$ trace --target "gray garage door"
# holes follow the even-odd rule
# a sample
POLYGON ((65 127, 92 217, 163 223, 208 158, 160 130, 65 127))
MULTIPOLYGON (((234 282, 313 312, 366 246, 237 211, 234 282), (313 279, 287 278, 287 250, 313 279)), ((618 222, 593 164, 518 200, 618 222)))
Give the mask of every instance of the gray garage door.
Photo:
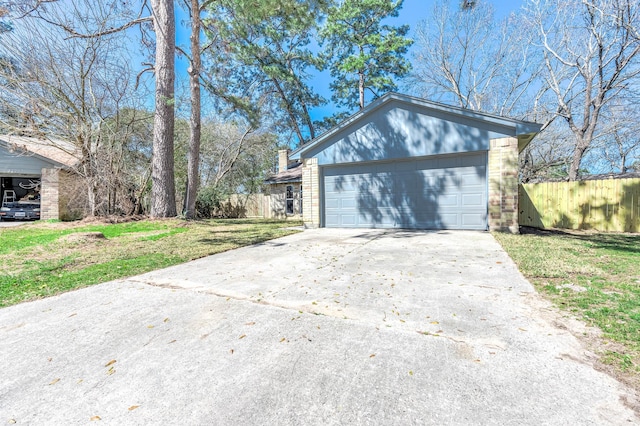
POLYGON ((329 227, 402 228, 433 229, 466 229, 485 230, 487 225, 486 152, 451 156, 441 156, 402 161, 374 163, 364 163, 323 168, 324 216, 324 226, 329 227))

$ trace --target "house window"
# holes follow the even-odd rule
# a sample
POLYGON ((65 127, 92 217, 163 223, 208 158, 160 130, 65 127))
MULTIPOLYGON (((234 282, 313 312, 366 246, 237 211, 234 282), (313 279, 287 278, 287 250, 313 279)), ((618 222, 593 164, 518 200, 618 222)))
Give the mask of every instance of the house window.
POLYGON ((290 215, 294 214, 294 197, 293 186, 291 185, 287 185, 286 188, 286 215, 290 215))
POLYGON ((299 205, 299 214, 302 215, 303 211, 303 187, 304 186, 300 185, 299 196, 299 201, 298 199, 299 205))

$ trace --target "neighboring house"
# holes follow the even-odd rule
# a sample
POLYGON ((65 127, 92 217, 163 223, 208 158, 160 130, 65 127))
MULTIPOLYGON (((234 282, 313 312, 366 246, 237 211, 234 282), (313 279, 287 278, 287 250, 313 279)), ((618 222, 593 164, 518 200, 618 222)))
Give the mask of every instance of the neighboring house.
POLYGON ((268 190, 266 194, 268 201, 268 210, 264 217, 274 218, 302 219, 303 208, 302 201, 302 163, 289 160, 289 150, 280 150, 278 153, 278 173, 265 180, 268 190))
MULTIPOLYGON (((271 180, 281 193, 280 187, 291 184, 294 192, 302 177, 302 214, 306 227, 338 227, 503 230, 518 231, 518 155, 540 130, 541 125, 444 105, 405 95, 390 93, 378 99, 339 125, 293 152, 290 158, 303 164, 292 173, 291 182, 271 180)), ((285 189, 286 207, 291 206, 285 189)), ((284 178, 288 170, 275 175, 284 178)), ((297 203, 293 197, 294 210, 297 203)))
POLYGON ((48 140, 19 136, 0 136, 0 179, 1 187, 0 198, 3 202, 25 200, 40 202, 41 219, 59 219, 65 208, 64 195, 65 184, 73 179, 68 171, 79 161, 73 154, 73 145, 62 141, 48 140))

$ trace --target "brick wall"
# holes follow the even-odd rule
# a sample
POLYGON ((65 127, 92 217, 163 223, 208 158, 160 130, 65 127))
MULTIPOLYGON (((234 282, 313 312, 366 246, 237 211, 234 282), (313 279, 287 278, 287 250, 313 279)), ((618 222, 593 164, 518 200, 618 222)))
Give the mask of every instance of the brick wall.
POLYGON ((516 137, 509 137, 491 140, 488 162, 489 194, 489 230, 518 233, 518 142, 516 137))
POLYGON ((316 158, 305 158, 303 162, 302 178, 303 182, 303 219, 306 227, 312 228, 316 228, 320 226, 320 193, 319 170, 316 158))
POLYGON ((60 171, 57 169, 43 168, 41 172, 42 173, 41 182, 41 219, 46 220, 55 219, 55 220, 59 219, 59 189, 60 185, 59 178, 60 171))
POLYGON ((41 169, 41 220, 78 220, 85 216, 84 204, 80 203, 72 203, 72 199, 76 199, 84 194, 84 187, 81 180, 77 175, 65 170, 46 168, 41 169))

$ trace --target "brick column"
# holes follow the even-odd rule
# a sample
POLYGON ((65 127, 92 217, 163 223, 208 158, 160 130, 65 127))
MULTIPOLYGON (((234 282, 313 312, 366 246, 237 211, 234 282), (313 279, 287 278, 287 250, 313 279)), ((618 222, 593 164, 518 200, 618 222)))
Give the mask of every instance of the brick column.
POLYGON ((54 219, 55 220, 59 219, 59 169, 42 168, 41 173, 42 173, 41 180, 41 189, 40 193, 41 197, 41 219, 46 220, 54 219))
POLYGON ((303 160, 302 170, 303 192, 303 219, 305 227, 316 228, 320 226, 320 193, 319 170, 316 158, 307 158, 303 160))
POLYGON ((508 138, 491 139, 488 162, 489 170, 488 174, 489 180, 489 230, 494 231, 499 231, 515 233, 519 233, 518 220, 518 141, 516 137, 506 137, 508 138))

